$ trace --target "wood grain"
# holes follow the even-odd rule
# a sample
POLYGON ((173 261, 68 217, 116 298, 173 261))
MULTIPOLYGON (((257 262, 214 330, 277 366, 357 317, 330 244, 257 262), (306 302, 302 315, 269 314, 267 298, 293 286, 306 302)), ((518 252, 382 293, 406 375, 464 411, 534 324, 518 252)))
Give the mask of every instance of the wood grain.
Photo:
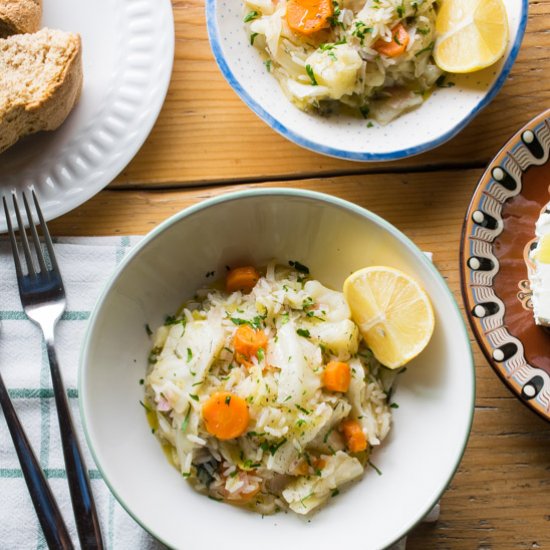
MULTIPOLYGON (((475 549, 485 550, 550 548, 550 426, 521 404, 504 386, 488 365, 472 338, 477 377, 476 409, 473 427, 467 450, 456 475, 442 499, 440 521, 431 525, 421 524, 409 536, 408 550, 475 549)), ((326 192, 354 202, 379 214, 402 230, 422 248, 433 252, 435 264, 446 279, 460 305, 458 251, 462 220, 474 186, 481 175, 481 170, 455 170, 425 173, 377 174, 281 182, 273 185, 288 187, 292 186, 326 192)), ((88 235, 143 234, 180 209, 205 199, 231 190, 270 185, 262 184, 193 189, 148 191, 106 190, 78 209, 50 224, 54 235, 88 235)))
MULTIPOLYGON (((223 78, 214 61, 207 39, 203 0, 172 0, 175 18, 176 48, 173 76, 165 105, 156 126, 138 155, 115 181, 114 186, 178 186, 182 184, 237 182, 246 180, 261 181, 276 179, 388 170, 390 165, 382 163, 360 163, 331 159, 305 150, 285 140, 254 115, 236 95, 223 78)), ((391 164, 391 168, 441 166, 464 163, 481 166, 494 155, 512 133, 550 103, 550 88, 547 83, 550 72, 550 0, 531 0, 527 32, 515 66, 497 98, 459 136, 433 151, 391 164)))

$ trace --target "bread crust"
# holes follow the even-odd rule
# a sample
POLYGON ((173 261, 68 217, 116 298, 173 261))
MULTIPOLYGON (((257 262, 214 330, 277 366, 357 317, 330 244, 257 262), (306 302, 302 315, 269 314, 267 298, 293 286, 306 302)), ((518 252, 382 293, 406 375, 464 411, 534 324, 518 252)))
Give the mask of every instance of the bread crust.
POLYGON ((0 0, 0 39, 14 34, 33 33, 39 30, 42 16, 42 0, 0 0))
POLYGON ((73 34, 70 39, 76 41, 76 46, 64 67, 59 79, 51 83, 47 90, 41 98, 30 103, 25 104, 18 102, 11 106, 4 113, 0 112, 0 154, 17 142, 22 137, 40 131, 57 129, 65 120, 80 97, 83 81, 81 40, 79 35, 73 34))

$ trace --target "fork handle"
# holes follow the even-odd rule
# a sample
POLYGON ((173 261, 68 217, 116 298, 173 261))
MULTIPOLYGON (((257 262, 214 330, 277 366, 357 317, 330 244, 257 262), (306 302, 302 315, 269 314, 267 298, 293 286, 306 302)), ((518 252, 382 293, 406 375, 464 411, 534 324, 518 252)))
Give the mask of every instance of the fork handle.
POLYGON ((83 550, 100 550, 104 549, 99 521, 87 472, 74 427, 66 393, 64 387, 56 354, 52 340, 46 340, 46 345, 50 366, 52 382, 57 410, 63 451, 67 474, 69 487, 79 539, 83 550))
POLYGON ((27 486, 48 546, 52 550, 74 550, 68 531, 54 497, 42 471, 41 467, 34 453, 18 417, 1 376, 0 377, 0 402, 21 466, 27 486))

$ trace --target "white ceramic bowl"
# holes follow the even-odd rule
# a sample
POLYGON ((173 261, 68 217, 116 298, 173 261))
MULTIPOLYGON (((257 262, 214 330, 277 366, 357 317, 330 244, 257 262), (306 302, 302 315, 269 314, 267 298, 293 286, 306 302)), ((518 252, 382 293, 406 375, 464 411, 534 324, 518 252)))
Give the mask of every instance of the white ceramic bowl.
POLYGON ((140 524, 163 542, 175 548, 238 550, 296 548, 323 550, 342 548, 381 549, 401 537, 433 507, 454 474, 466 445, 473 414, 475 378, 470 346, 462 317, 443 279, 426 256, 398 230, 371 212, 328 195, 298 190, 268 189, 229 193, 188 208, 154 229, 129 255, 108 284, 92 314, 82 352, 79 382, 81 410, 88 442, 104 478, 119 501, 140 524), (156 327, 198 288, 208 283, 206 272, 225 273, 225 265, 242 263, 261 265, 272 259, 285 263, 292 258, 309 266, 313 276, 330 287, 340 288, 348 273, 365 266, 378 264, 394 266, 416 277, 428 292, 435 308, 436 328, 430 344, 401 377, 395 396, 394 426, 389 437, 371 458, 384 474, 379 476, 370 468, 364 479, 353 485, 307 521, 293 514, 261 515, 216 502, 196 493, 167 461, 148 424, 139 401, 144 397, 139 381, 145 374, 150 343, 144 328, 146 323, 156 327))
POLYGON ((528 0, 504 0, 509 18, 510 39, 506 53, 498 63, 482 71, 463 75, 453 75, 448 79, 456 84, 450 88, 436 88, 426 102, 418 109, 402 116, 387 125, 368 128, 363 119, 340 115, 326 118, 302 112, 291 104, 280 88, 275 78, 267 72, 258 50, 250 45, 243 21, 244 10, 242 0, 206 0, 206 13, 210 43, 218 65, 229 84, 247 105, 272 128, 296 144, 325 155, 356 161, 384 161, 405 158, 437 147, 457 134, 491 101, 503 85, 517 56, 527 23, 528 0))

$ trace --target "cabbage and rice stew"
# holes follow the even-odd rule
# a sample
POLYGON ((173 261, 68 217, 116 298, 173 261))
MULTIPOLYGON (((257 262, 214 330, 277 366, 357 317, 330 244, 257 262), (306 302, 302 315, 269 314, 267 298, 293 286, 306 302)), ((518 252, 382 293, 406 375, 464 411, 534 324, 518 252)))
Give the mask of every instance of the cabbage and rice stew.
POLYGON ((253 267, 240 267, 228 271, 225 283, 201 291, 152 335, 153 342, 145 384, 145 404, 149 420, 169 459, 195 489, 211 498, 247 507, 264 515, 289 509, 299 514, 307 514, 338 493, 341 486, 362 476, 369 463, 370 451, 384 440, 391 427, 390 392, 396 374, 378 363, 363 341, 342 293, 331 290, 309 276, 309 269, 298 262, 289 262, 290 267, 269 264, 262 275, 253 267))
POLYGON ((300 109, 325 115, 342 111, 373 119, 382 124, 386 124, 403 113, 421 105, 436 83, 441 84, 445 76, 433 61, 432 52, 435 42, 435 24, 437 0, 244 0, 244 21, 251 43, 263 53, 266 68, 277 80, 286 96, 300 109))

